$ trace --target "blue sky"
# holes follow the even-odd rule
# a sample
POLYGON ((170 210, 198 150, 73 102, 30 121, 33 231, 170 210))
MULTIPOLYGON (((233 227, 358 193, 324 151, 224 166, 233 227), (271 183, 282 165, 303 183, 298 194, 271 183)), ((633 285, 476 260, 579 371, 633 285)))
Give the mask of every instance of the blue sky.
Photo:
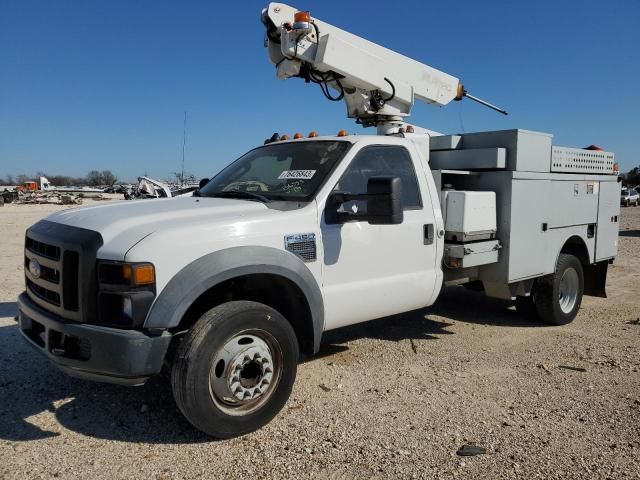
MULTIPOLYGON (((316 85, 306 85, 300 80, 277 81, 273 67, 267 60, 259 14, 266 2, 164 1, 70 1, 0 0, 0 175, 40 171, 81 176, 91 169, 111 169, 122 179, 132 179, 144 173, 163 178, 180 167, 183 111, 188 111, 186 170, 203 177, 211 174, 276 131, 290 133, 315 130, 328 135, 342 128, 358 133, 365 132, 345 116, 344 104, 327 102, 316 85)), ((554 144, 580 147, 594 143, 615 152, 623 171, 640 164, 637 141, 640 131, 640 2, 634 0, 602 1, 456 1, 351 2, 298 0, 290 3, 324 20, 461 78, 470 92, 506 108, 511 113, 507 118, 466 100, 440 108, 417 104, 411 122, 446 133, 478 131, 517 127, 554 133, 554 144)))

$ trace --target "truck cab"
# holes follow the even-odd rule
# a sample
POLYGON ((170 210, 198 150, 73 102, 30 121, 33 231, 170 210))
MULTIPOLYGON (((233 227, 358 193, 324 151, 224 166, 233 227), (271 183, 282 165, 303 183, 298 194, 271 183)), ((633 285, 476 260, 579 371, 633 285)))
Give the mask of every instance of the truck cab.
POLYGON ((16 187, 16 190, 26 193, 32 193, 37 191, 38 190, 38 186, 37 182, 33 181, 25 181, 20 185, 16 187))
MULTIPOLYGON (((25 293, 19 297, 19 323, 26 340, 67 373, 83 378, 132 385, 141 384, 176 358, 170 354, 199 320, 219 305, 257 305, 279 321, 289 343, 289 355, 318 352, 323 331, 426 306, 435 301, 443 281, 440 259, 443 249, 442 224, 435 185, 427 163, 427 139, 368 136, 330 136, 275 142, 252 150, 211 179, 194 197, 130 202, 62 211, 32 226, 25 235, 25 293), (334 198, 345 193, 366 195, 371 179, 396 179, 400 222, 391 224, 391 211, 381 211, 372 224, 366 198, 337 204, 334 198)), ((222 385, 220 398, 233 398, 231 384, 222 385)), ((262 357, 275 360, 266 344, 261 344, 262 357)), ((242 395, 261 396, 243 386, 242 395)), ((234 362, 234 356, 219 365, 234 362)))

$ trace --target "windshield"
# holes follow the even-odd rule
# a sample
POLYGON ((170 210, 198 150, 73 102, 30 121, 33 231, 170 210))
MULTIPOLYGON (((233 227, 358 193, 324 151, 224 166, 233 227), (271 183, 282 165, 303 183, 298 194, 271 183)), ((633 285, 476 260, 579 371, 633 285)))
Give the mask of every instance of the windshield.
POLYGON ((252 198, 271 200, 310 200, 335 166, 342 158, 351 145, 348 141, 322 141, 290 142, 285 143, 271 144, 252 150, 224 169, 200 190, 200 196, 224 196, 242 198, 252 198))
POLYGON ((629 190, 625 189, 624 188, 621 192, 621 195, 625 196, 629 195, 629 190))

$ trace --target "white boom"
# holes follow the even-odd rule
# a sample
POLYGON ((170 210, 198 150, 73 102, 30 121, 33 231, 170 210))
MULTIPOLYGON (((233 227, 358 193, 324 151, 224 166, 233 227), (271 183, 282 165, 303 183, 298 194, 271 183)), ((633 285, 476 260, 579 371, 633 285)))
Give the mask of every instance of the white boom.
MULTIPOLYGON (((307 12, 300 12, 293 7, 279 3, 271 3, 262 13, 262 20, 267 29, 266 44, 271 62, 276 65, 278 79, 301 77, 308 82, 319 83, 326 97, 332 100, 344 100, 347 106, 347 116, 366 126, 377 126, 380 133, 391 133, 402 125, 402 118, 410 115, 415 98, 430 104, 441 106, 467 95, 459 79, 310 16, 307 12), (328 86, 339 93, 332 96, 328 86)), ((493 109, 502 110, 480 101, 493 109)))

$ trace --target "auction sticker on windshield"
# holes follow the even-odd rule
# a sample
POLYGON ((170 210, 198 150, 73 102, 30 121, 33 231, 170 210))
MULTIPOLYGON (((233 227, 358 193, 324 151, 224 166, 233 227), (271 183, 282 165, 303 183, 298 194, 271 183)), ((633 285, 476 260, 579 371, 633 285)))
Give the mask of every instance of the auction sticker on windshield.
POLYGON ((278 177, 279 180, 286 179, 301 179, 308 180, 312 178, 316 172, 316 170, 286 170, 281 173, 278 177))

